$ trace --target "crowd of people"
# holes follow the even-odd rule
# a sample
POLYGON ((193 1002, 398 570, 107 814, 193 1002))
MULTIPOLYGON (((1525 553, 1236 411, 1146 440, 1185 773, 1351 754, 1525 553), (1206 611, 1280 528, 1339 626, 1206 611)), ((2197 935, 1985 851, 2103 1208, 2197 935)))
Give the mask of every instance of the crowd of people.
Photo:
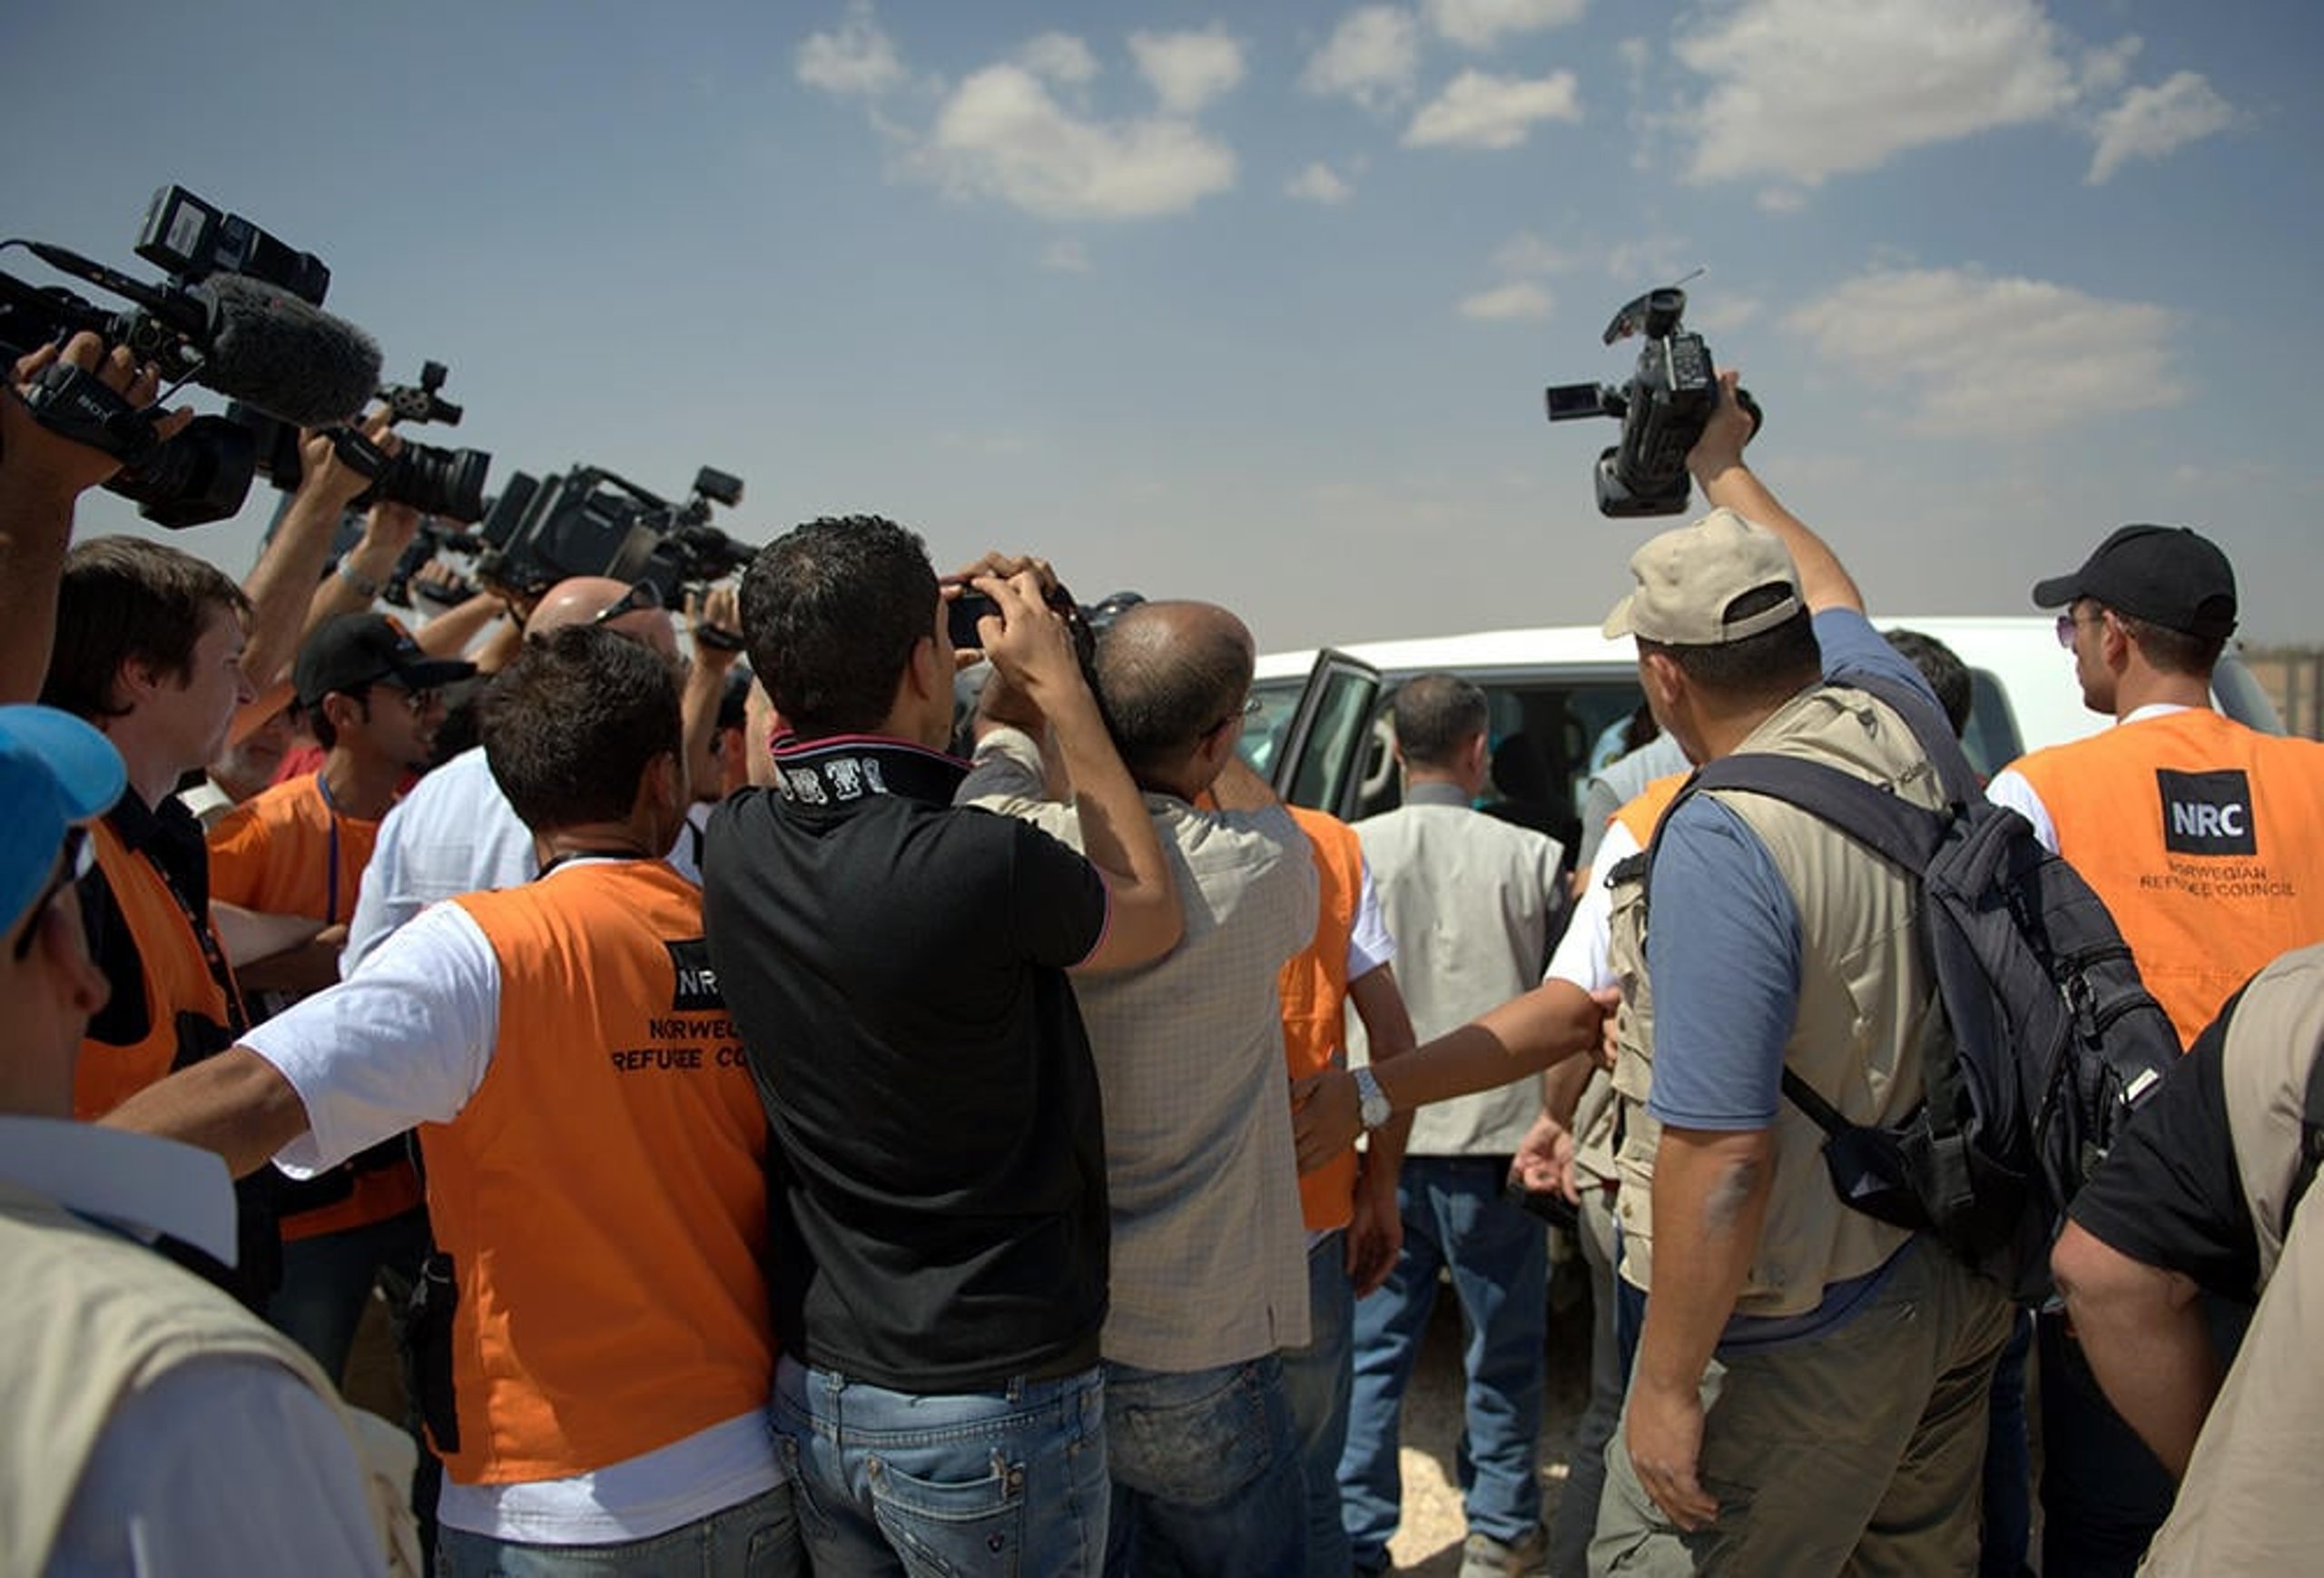
MULTIPOLYGON (((246 577, 156 542, 73 536, 74 500, 114 462, 38 421, 0 390, 0 914, 15 1022, 0 1050, 0 1570, 13 1573, 1346 1574, 1384 1573, 1400 1518, 1399 1410, 1442 1282, 1463 1317, 1462 1574, 2289 1572, 2324 1532, 2302 1420, 2316 1416, 2324 1228, 2301 1203, 2324 1137, 2324 745, 2255 734, 2212 710, 2209 676, 2236 626, 2232 570, 2188 529, 2128 526, 2034 591, 2108 731, 2014 763, 1985 789, 2092 883, 2186 1049, 2074 1201, 2053 1252, 2057 1297, 2030 1309, 1931 1234, 1853 1208, 1795 1084, 1867 1128, 1907 1119, 1951 1048, 1914 876, 1799 804, 1687 781, 1689 767, 1752 754, 1822 765, 1938 813, 1949 795, 1907 714, 1966 717, 1960 664, 1926 637, 1876 632, 1845 564, 1746 464, 1750 419, 1725 399, 1689 460, 1711 512, 1640 547, 1604 629, 1638 646, 1639 747, 1592 789, 1583 850, 1481 812, 1493 744, 1485 694, 1449 674, 1411 679, 1392 698, 1401 807, 1352 825, 1281 800, 1242 754, 1256 642, 1232 610, 1190 600, 1137 602, 1083 646, 1043 559, 995 554, 941 577, 915 533, 878 516, 825 517, 787 531, 677 620, 658 587, 577 575, 531 597, 496 587, 409 630, 372 600, 420 521, 382 503, 334 565, 332 532, 367 483, 310 435, 303 479, 246 577), (1540 1473, 1551 1228, 1561 1201, 1591 1287, 1591 1397, 1551 1521, 1540 1473), (409 1418, 375 1419, 339 1394, 365 1311, 391 1306, 409 1418), (990 600, 969 648, 949 616, 967 593, 990 600)), ((153 371, 86 334, 18 366, 64 357, 133 403, 152 400, 153 371)))

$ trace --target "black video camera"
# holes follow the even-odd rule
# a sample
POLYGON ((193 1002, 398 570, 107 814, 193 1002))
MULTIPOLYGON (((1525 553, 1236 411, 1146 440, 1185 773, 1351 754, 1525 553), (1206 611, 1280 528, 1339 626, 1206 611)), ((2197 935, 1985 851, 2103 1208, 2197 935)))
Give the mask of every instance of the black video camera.
MULTIPOLYGON (((1687 294, 1675 285, 1651 291, 1622 307, 1604 331, 1603 341, 1610 346, 1640 332, 1647 339, 1627 387, 1589 383, 1551 386, 1544 390, 1547 417, 1551 423, 1604 416, 1621 420, 1620 442, 1601 451, 1595 473, 1599 508, 1608 517, 1629 518, 1679 514, 1686 508, 1691 486, 1686 462, 1719 400, 1719 389, 1709 349, 1699 335, 1680 328, 1687 294)), ((1762 414, 1756 401, 1739 388, 1736 398, 1758 428, 1762 414)))
MULTIPOLYGON (((104 310, 61 286, 40 288, 0 273, 0 354, 9 360, 86 330, 153 365, 166 384, 192 380, 294 420, 336 420, 356 409, 378 379, 379 351, 362 330, 317 310, 329 285, 329 271, 314 255, 295 251, 251 223, 172 185, 160 189, 150 205, 135 251, 171 274, 162 285, 131 278, 59 246, 12 241, 58 271, 134 303, 129 310, 104 310)), ((230 518, 241 508, 253 471, 255 441, 229 419, 203 415, 167 443, 158 437, 153 409, 135 409, 95 376, 58 361, 34 380, 25 402, 43 426, 123 460, 124 469, 105 486, 138 503, 144 518, 171 528, 230 518)))
POLYGON ((675 606, 680 587, 714 582, 745 567, 757 551, 710 524, 712 505, 738 506, 743 494, 743 479, 705 466, 698 470, 689 499, 677 505, 605 468, 578 465, 566 474, 542 481, 520 471, 512 478, 477 529, 485 545, 477 565, 479 577, 517 593, 537 594, 570 577, 593 575, 654 585, 666 605, 675 606))
MULTIPOLYGON (((341 461, 372 480, 372 485, 351 502, 350 508, 360 511, 379 500, 407 505, 425 515, 464 523, 475 523, 486 514, 485 483, 492 459, 491 453, 473 449, 446 449, 407 441, 392 458, 351 427, 340 423, 326 429, 341 461)), ((299 429, 240 403, 229 408, 229 415, 253 430, 257 449, 256 469, 286 493, 297 488, 304 476, 299 429)), ((448 371, 443 363, 428 361, 418 385, 386 385, 375 391, 394 421, 459 423, 464 409, 439 397, 448 371)))

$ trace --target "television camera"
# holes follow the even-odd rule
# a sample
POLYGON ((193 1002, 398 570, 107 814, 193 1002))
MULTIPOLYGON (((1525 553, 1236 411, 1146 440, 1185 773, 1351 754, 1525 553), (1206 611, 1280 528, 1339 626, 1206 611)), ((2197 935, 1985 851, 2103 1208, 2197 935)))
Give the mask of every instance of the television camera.
MULTIPOLYGON (((125 309, 103 308, 63 286, 38 287, 0 272, 0 352, 10 360, 89 330, 153 366, 170 392, 190 380, 288 422, 319 426, 343 420, 359 409, 378 383, 379 348, 360 329, 320 311, 330 271, 315 255, 294 251, 242 217, 225 212, 174 184, 155 192, 134 250, 139 257, 169 273, 159 285, 122 273, 66 249, 40 242, 10 241, 60 272, 132 303, 125 309)), ((257 444, 248 429, 227 417, 202 415, 165 442, 155 426, 161 404, 135 409, 95 376, 59 360, 44 369, 26 391, 26 404, 43 426, 121 459, 123 469, 105 487, 136 502, 143 518, 169 528, 224 519, 240 510, 253 473, 257 444)))
MULTIPOLYGON (((1622 423, 1620 442, 1601 451, 1595 472, 1598 506, 1606 517, 1630 518, 1679 514, 1686 508, 1691 485, 1685 459, 1700 437, 1721 396, 1710 351, 1700 335, 1681 328, 1687 299, 1685 291, 1677 285, 1649 291, 1620 309, 1602 335, 1609 347, 1637 333, 1646 338, 1627 386, 1590 383, 1551 386, 1544 390, 1547 419, 1553 423, 1599 417, 1613 417, 1622 423)), ((1755 399, 1738 387, 1735 396, 1758 429, 1763 415, 1755 399)))

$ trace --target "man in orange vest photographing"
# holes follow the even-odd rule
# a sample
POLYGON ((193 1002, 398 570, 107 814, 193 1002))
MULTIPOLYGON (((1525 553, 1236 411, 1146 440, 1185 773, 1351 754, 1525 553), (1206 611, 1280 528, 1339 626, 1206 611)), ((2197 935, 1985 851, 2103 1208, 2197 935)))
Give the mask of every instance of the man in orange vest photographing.
MULTIPOLYGON (((2025 755, 1993 779, 1988 797, 2025 815, 2044 844, 2072 862, 2112 911, 2145 983, 2168 1013, 2182 1044, 2191 1043, 2240 984, 2279 954, 2324 937, 2324 745, 2260 734, 2220 714, 2211 704, 2211 673, 2237 624, 2237 588, 2228 558, 2215 544, 2186 528, 2129 524, 2112 533, 2077 570, 2036 584, 2034 602, 2059 608, 2059 641, 2072 653, 2086 706, 2116 718, 2113 729, 2025 755)), ((2045 1570, 2129 1573, 2171 1506, 2172 1477, 2108 1405, 2062 1317, 2041 1321, 2045 1570)), ((2221 1304, 2215 1311, 2229 1344, 2241 1321, 2221 1304)))
POLYGON ((150 1089, 114 1113, 115 1124, 215 1149, 239 1174, 273 1159, 292 1177, 310 1176, 416 1124, 437 1242, 413 1324, 419 1405, 447 1475, 438 1504, 440 1572, 607 1571, 794 1573, 802 1569, 790 1490, 763 1420, 774 1363, 764 1277, 766 1125, 702 938, 700 892, 663 861, 689 805, 675 679, 656 655, 593 625, 533 640, 486 695, 482 726, 491 774, 534 835, 543 867, 537 882, 439 902, 397 932, 346 981, 294 1005, 217 1058, 150 1089))

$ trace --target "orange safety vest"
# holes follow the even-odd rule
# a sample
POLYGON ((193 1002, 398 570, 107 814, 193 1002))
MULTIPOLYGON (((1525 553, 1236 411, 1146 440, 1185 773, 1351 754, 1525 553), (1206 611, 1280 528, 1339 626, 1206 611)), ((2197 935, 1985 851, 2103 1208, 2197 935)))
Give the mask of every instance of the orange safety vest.
MULTIPOLYGON (((318 772, 273 784, 222 817, 208 834, 212 899, 271 914, 299 915, 330 923, 343 923, 352 915, 359 882, 375 847, 379 824, 342 814, 330 804, 318 772)), ((324 1185, 347 1189, 344 1197, 305 1208, 291 1208, 302 1196, 295 1189, 286 1194, 280 1231, 288 1242, 381 1222, 419 1207, 422 1199, 420 1183, 408 1157, 387 1151, 333 1169, 309 1186, 309 1196, 324 1185)))
POLYGON ((139 1041, 123 1046, 84 1037, 79 1052, 74 1082, 74 1117, 92 1122, 176 1069, 227 1048, 241 1020, 238 1004, 229 1005, 230 974, 220 959, 214 974, 210 952, 162 871, 145 855, 131 851, 110 824, 101 821, 91 828, 96 859, 138 957, 147 1027, 139 1041))
MULTIPOLYGON (((1361 898, 1362 843, 1353 829, 1334 816, 1304 807, 1285 807, 1308 838, 1319 882, 1319 919, 1309 945, 1286 962, 1278 979, 1286 1064, 1294 1080, 1343 1063, 1348 952, 1361 898)), ((1311 1231, 1342 1228, 1351 1223, 1359 1159, 1352 1147, 1299 1179, 1305 1224, 1311 1231)))
POLYGON ((775 1356, 761 1257, 767 1242, 766 1119, 703 943, 700 891, 657 860, 566 866, 527 886, 458 897, 492 946, 501 976, 497 1034, 488 1070, 452 1122, 420 1126, 431 1218, 457 1289, 448 1337, 458 1448, 438 1451, 458 1484, 506 1484, 569 1477, 654 1451, 765 1405, 775 1356))
POLYGON ((2204 707, 2122 724, 2094 736, 2028 754, 2013 767, 2035 791, 2055 827, 2059 849, 2106 902, 2132 951, 2145 983, 2169 1013, 2183 1045, 2191 1044, 2237 988, 2278 954, 2324 939, 2324 744, 2262 735, 2204 707))
POLYGON ((1675 773, 1651 781, 1614 814, 1613 820, 1622 825, 1631 835, 1641 851, 1649 848, 1660 819, 1690 775, 1690 770, 1675 773))

